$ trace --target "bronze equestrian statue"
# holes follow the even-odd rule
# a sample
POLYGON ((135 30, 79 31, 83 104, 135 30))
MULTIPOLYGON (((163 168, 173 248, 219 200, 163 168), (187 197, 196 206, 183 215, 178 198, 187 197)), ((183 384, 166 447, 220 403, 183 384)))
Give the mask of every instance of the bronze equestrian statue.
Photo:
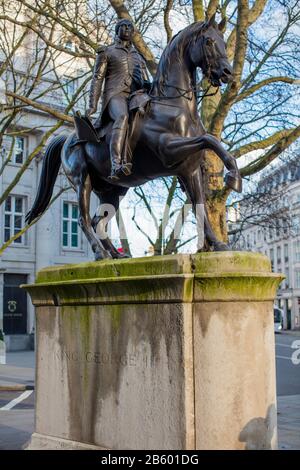
MULTIPOLYGON (((50 200, 61 163, 65 173, 77 194, 80 214, 79 223, 87 238, 97 259, 122 257, 108 237, 103 236, 107 219, 102 217, 99 224, 100 237, 96 234, 97 216, 91 221, 90 212, 90 195, 92 191, 98 196, 101 204, 109 204, 118 209, 121 197, 125 195, 130 187, 134 187, 160 177, 177 176, 181 185, 189 196, 195 212, 198 205, 205 205, 201 164, 204 158, 205 149, 213 150, 223 162, 228 172, 225 176, 226 185, 236 191, 241 192, 242 182, 235 158, 228 153, 215 137, 206 133, 198 113, 197 106, 196 68, 200 67, 204 76, 216 87, 229 82, 232 78, 232 69, 228 61, 222 30, 222 24, 218 26, 213 18, 206 22, 197 22, 187 27, 174 36, 165 49, 160 60, 155 78, 149 95, 151 99, 147 104, 144 115, 135 114, 128 142, 132 164, 131 175, 126 175, 118 170, 118 180, 111 180, 110 141, 113 132, 111 128, 100 141, 80 142, 75 132, 69 135, 60 134, 51 141, 46 149, 38 191, 32 209, 27 215, 27 221, 30 222, 45 211, 50 200)), ((211 226, 205 208, 204 221, 204 233, 206 246, 215 251, 228 250, 228 245, 218 240, 211 226)))
POLYGON ((98 51, 91 86, 89 100, 89 108, 86 113, 88 117, 96 111, 102 88, 104 82, 103 98, 101 115, 94 124, 95 129, 100 129, 102 137, 105 133, 106 125, 109 121, 113 122, 109 144, 111 163, 111 171, 110 180, 117 180, 119 175, 123 173, 129 175, 132 164, 126 161, 126 154, 124 157, 125 163, 122 159, 122 153, 126 152, 125 140, 128 129, 129 111, 129 100, 136 91, 145 89, 149 90, 151 85, 147 74, 145 61, 137 51, 132 44, 132 39, 134 31, 134 27, 131 21, 124 19, 118 22, 115 29, 116 35, 115 43, 111 46, 105 47, 101 47, 98 51))

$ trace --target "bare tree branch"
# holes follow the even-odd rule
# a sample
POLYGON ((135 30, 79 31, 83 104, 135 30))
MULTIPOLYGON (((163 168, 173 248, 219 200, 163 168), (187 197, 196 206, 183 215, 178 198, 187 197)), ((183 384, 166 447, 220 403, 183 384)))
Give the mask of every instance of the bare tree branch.
POLYGON ((298 126, 285 137, 282 138, 272 146, 270 150, 240 170, 240 172, 243 177, 252 175, 260 171, 273 161, 279 155, 294 142, 300 137, 300 126, 298 126))
POLYGON ((51 115, 56 118, 67 122, 74 123, 74 122, 73 118, 63 113, 61 113, 46 105, 40 104, 35 101, 25 97, 12 92, 7 91, 6 94, 8 96, 21 101, 34 108, 42 111, 51 115))
POLYGON ((168 43, 171 39, 173 35, 169 20, 169 18, 170 12, 173 6, 173 1, 175 0, 167 0, 166 2, 166 6, 164 9, 164 24, 167 35, 167 41, 168 43))
MULTIPOLYGON (((139 52, 141 53, 145 60, 147 64, 149 70, 153 75, 156 73, 157 63, 152 52, 144 40, 140 33, 136 29, 133 40, 134 44, 139 52)), ((123 0, 109 0, 112 6, 120 19, 125 18, 133 21, 133 19, 129 13, 129 12, 125 5, 123 0)))

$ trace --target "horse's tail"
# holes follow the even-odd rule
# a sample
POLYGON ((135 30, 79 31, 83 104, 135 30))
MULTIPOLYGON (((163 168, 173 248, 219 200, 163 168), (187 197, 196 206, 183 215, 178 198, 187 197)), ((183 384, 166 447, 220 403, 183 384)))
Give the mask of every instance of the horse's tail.
POLYGON ((46 148, 44 155, 42 170, 38 189, 34 203, 30 211, 26 215, 25 219, 28 224, 32 222, 35 218, 44 213, 50 201, 53 191, 54 186, 59 170, 61 163, 61 151, 64 144, 67 139, 67 135, 61 134, 55 137, 54 137, 46 148))

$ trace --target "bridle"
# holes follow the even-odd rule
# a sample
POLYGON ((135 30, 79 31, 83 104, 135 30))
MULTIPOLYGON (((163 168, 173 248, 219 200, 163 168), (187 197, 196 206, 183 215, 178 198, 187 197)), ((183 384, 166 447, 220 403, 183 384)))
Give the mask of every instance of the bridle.
POLYGON ((210 84, 204 91, 201 84, 201 82, 187 89, 182 88, 178 86, 169 84, 164 82, 164 86, 166 87, 175 89, 178 93, 177 95, 173 96, 167 96, 163 94, 157 96, 149 94, 150 98, 153 100, 170 100, 180 98, 184 98, 192 102, 193 96, 190 96, 191 93, 196 95, 198 105, 205 97, 213 96, 217 94, 219 90, 219 86, 216 87, 216 91, 212 93, 208 93, 212 85, 210 84), (200 96, 199 94, 202 90, 203 92, 200 96))
POLYGON ((196 95, 197 103, 199 103, 206 97, 213 96, 217 94, 219 90, 219 86, 216 87, 216 91, 212 93, 208 93, 211 87, 212 87, 211 83, 204 91, 201 84, 202 83, 199 83, 192 87, 188 89, 183 89, 179 87, 165 83, 166 88, 167 87, 176 89, 178 93, 178 96, 172 97, 168 97, 164 96, 164 99, 172 99, 182 97, 190 101, 194 98, 191 96, 186 96, 190 93, 194 93, 196 95), (203 89, 203 92, 200 96, 199 94, 203 89))
MULTIPOLYGON (((208 93, 213 84, 210 84, 204 91, 200 82, 187 89, 174 85, 169 84, 165 81, 164 87, 172 88, 177 91, 178 95, 172 96, 167 96, 163 93, 157 96, 149 94, 150 98, 153 100, 170 100, 180 98, 184 98, 192 102, 193 97, 189 94, 195 94, 196 96, 197 104, 201 103, 204 98, 207 97, 216 95, 218 93, 220 86, 217 86, 215 91, 212 93, 208 93), (200 95, 198 94, 202 91, 204 92, 200 95)), ((206 49, 204 46, 205 37, 202 36, 201 46, 205 63, 205 68, 204 75, 209 81, 211 77, 211 64, 207 55, 206 49)))

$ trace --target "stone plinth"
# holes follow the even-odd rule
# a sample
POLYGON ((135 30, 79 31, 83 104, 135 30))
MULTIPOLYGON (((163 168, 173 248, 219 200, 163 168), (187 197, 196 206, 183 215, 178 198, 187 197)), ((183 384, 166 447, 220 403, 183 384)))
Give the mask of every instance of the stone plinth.
POLYGON ((29 448, 172 449, 262 449, 277 448, 273 301, 282 275, 271 273, 270 261, 259 253, 223 252, 95 262, 47 268, 39 272, 35 285, 26 286, 37 309, 36 429, 29 448))

